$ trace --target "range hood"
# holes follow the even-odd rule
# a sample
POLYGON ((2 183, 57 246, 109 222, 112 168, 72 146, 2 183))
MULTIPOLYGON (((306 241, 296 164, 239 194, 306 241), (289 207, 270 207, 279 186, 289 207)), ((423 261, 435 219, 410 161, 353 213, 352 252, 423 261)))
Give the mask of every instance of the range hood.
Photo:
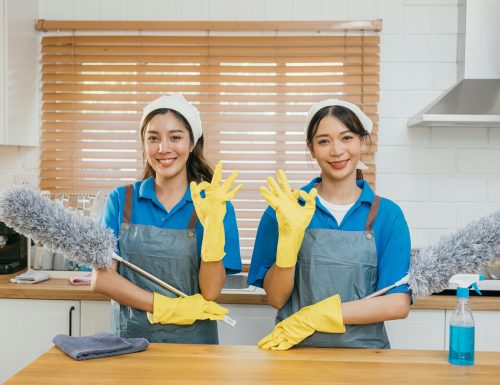
POLYGON ((470 0, 466 2, 460 1, 458 8, 458 22, 459 28, 458 43, 458 60, 460 81, 407 122, 409 127, 416 126, 496 126, 500 127, 500 11, 500 0, 470 0))

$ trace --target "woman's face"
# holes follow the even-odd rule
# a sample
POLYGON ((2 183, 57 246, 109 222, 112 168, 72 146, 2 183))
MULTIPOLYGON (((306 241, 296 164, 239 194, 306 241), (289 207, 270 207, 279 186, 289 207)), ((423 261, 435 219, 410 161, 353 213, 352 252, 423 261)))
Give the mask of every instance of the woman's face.
POLYGON ((322 171, 322 176, 335 180, 342 180, 350 178, 356 179, 356 166, 361 157, 362 148, 363 142, 359 136, 351 131, 336 117, 329 115, 320 120, 317 131, 312 139, 310 149, 312 157, 315 158, 322 171))
POLYGON ((186 173, 186 164, 192 147, 188 130, 183 125, 173 113, 169 111, 167 114, 158 114, 153 117, 146 128, 144 135, 144 145, 146 160, 156 172, 156 178, 170 179, 182 173, 186 173))

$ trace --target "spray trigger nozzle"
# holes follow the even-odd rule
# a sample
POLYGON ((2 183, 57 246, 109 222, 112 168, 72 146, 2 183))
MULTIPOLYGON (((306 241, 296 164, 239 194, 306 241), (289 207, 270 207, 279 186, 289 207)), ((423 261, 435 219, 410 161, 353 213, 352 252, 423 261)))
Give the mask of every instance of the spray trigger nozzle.
POLYGON ((480 295, 482 295, 482 294, 478 287, 477 283, 474 283, 469 287, 473 288, 476 292, 477 293, 480 295))

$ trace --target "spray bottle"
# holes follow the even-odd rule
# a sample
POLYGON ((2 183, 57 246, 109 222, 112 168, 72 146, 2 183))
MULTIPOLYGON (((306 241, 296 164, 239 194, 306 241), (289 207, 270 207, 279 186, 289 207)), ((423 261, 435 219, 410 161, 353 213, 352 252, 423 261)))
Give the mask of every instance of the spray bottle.
POLYGON ((478 274, 459 274, 453 276, 449 282, 457 285, 457 304, 451 318, 450 323, 449 352, 448 360, 451 364, 465 366, 474 364, 474 339, 475 329, 473 316, 468 302, 469 292, 469 288, 473 288, 479 294, 481 294, 477 286, 477 282, 484 280, 483 276, 478 274))

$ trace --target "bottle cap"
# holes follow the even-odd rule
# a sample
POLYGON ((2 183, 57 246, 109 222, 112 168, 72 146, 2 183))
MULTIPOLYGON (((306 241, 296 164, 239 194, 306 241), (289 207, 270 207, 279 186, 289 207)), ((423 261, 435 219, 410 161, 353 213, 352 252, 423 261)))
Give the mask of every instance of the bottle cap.
POLYGON ((465 288, 459 287, 457 289, 457 297, 460 298, 468 298, 469 296, 469 288, 465 288))

